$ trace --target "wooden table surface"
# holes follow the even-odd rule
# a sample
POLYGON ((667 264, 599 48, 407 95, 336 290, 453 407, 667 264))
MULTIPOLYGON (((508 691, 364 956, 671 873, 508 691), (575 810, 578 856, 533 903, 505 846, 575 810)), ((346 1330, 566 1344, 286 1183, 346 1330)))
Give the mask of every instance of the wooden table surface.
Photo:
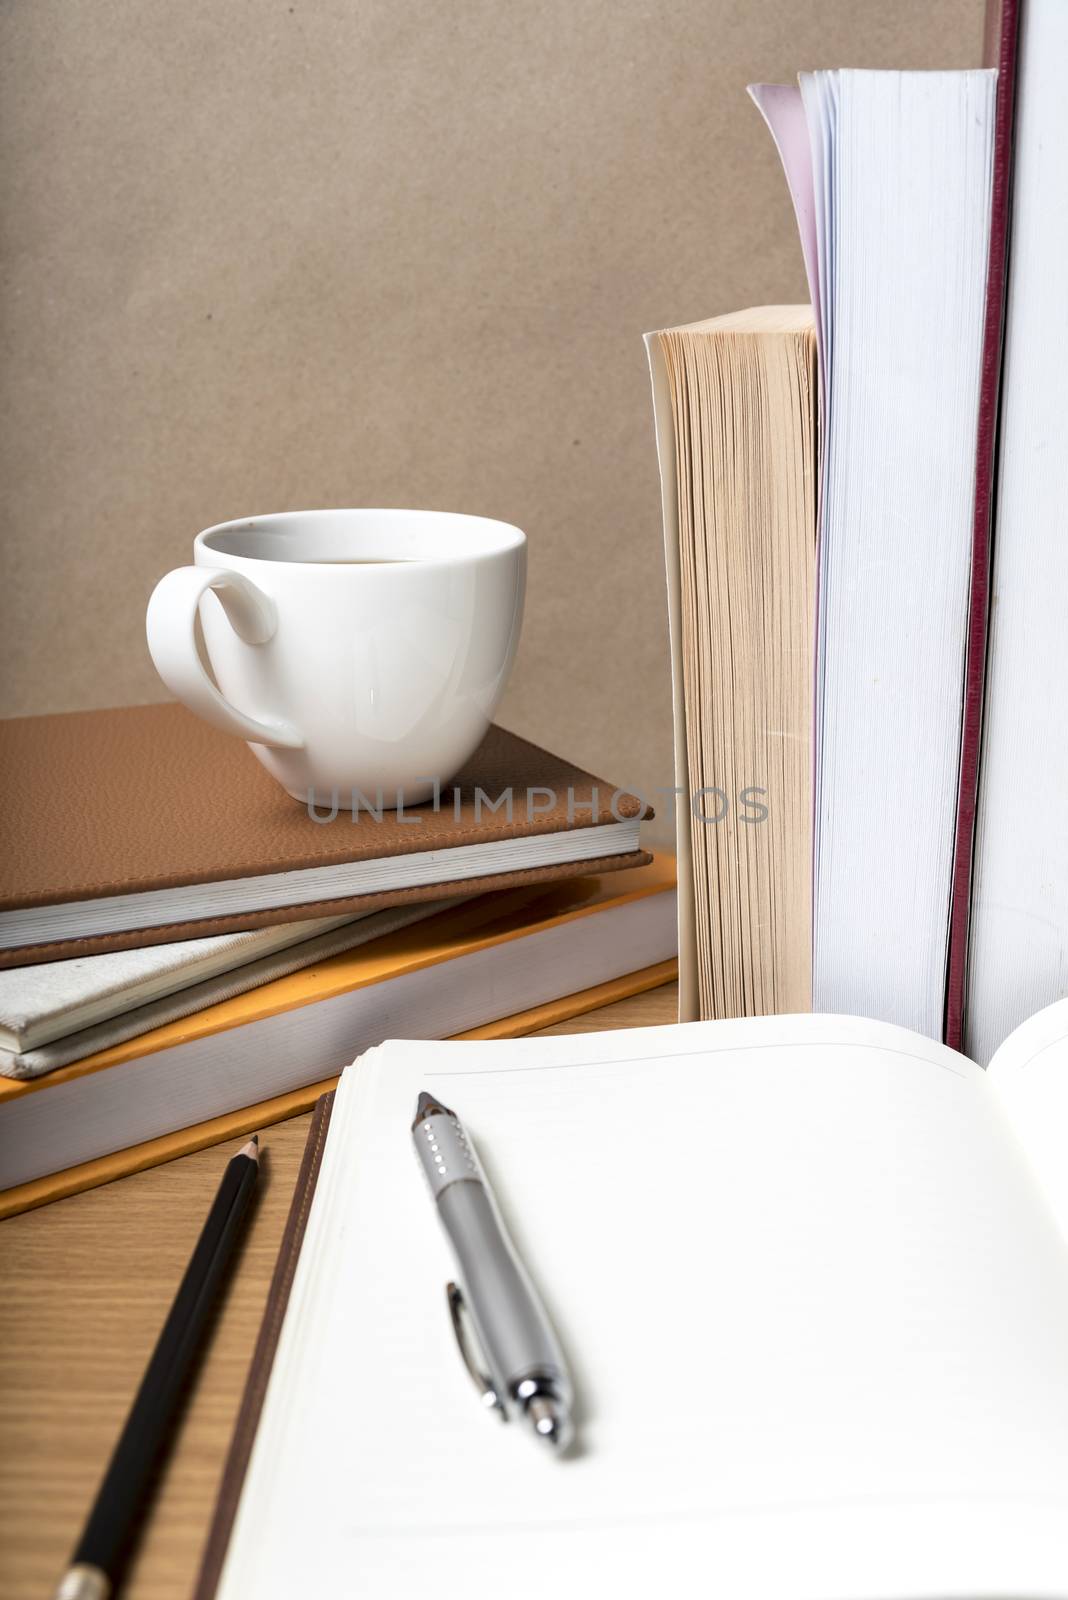
MULTIPOLYGON (((0 1223, 0 1595, 5 1600, 46 1600, 64 1568, 227 1160, 243 1141, 235 1140, 0 1223)), ((229 1289, 124 1588, 128 1600, 186 1600, 190 1594, 310 1121, 310 1113, 266 1129, 260 1191, 229 1289)), ((677 986, 668 985, 545 1030, 551 1034, 672 1022, 676 1018, 677 986)))

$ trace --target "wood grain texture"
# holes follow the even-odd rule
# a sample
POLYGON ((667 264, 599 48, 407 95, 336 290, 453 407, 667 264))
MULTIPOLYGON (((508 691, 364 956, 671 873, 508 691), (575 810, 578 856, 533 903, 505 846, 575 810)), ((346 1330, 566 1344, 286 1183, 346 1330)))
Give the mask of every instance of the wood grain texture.
MULTIPOLYGON (((12 1219, 0 1226, 0 1590, 6 1600, 38 1600, 49 1594, 71 1550, 226 1162, 242 1142, 240 1138, 12 1219)), ((262 1177, 245 1241, 124 1590, 127 1600, 185 1600, 192 1586, 310 1120, 309 1113, 273 1127, 265 1139, 262 1177)), ((676 986, 668 985, 545 1030, 550 1034, 672 1022, 676 1014, 676 986)))

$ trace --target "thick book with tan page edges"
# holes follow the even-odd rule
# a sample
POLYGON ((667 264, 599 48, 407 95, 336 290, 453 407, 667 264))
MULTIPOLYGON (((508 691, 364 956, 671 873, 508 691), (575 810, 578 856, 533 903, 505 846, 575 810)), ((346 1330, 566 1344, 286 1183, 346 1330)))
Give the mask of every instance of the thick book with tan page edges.
POLYGON ((443 777, 438 799, 399 814, 378 808, 373 794, 357 810, 315 815, 286 795, 243 745, 173 704, 10 720, 0 724, 0 796, 7 838, 0 878, 0 966, 15 966, 417 901, 438 899, 639 864, 641 800, 496 726, 456 778, 443 777))
POLYGON ((810 1003, 812 798, 811 779, 812 640, 815 581, 817 391, 815 330, 809 307, 759 307, 648 335, 663 501, 674 693, 676 785, 682 799, 677 810, 680 889, 680 1011, 681 1019, 806 1011, 810 1003))

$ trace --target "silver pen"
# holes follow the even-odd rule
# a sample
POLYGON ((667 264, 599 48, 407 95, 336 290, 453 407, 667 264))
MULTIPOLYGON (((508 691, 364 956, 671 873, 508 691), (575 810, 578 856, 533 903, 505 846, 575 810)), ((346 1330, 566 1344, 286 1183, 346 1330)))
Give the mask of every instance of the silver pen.
POLYGON ((440 1218, 454 1254, 460 1283, 447 1285, 448 1306, 462 1359, 478 1388, 484 1404, 506 1419, 522 1415, 531 1425, 536 1436, 562 1454, 573 1440, 573 1390, 560 1345, 535 1289, 513 1246, 473 1147, 457 1115, 424 1091, 419 1097, 411 1134, 440 1218), (467 1323, 472 1324, 485 1359, 480 1365, 472 1350, 467 1323))

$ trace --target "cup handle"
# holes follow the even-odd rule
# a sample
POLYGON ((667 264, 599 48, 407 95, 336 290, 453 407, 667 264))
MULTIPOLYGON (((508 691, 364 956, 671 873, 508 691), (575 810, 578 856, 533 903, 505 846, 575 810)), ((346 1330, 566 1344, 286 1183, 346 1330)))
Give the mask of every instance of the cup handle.
POLYGON ((209 723, 242 739, 274 748, 301 749, 305 744, 297 730, 281 719, 254 720, 230 704, 211 680, 197 650, 194 626, 201 596, 214 589, 236 634, 252 647, 269 642, 278 624, 274 602, 243 575, 223 569, 188 566, 168 572, 155 587, 147 607, 146 628, 150 655, 164 683, 178 699, 209 723))

